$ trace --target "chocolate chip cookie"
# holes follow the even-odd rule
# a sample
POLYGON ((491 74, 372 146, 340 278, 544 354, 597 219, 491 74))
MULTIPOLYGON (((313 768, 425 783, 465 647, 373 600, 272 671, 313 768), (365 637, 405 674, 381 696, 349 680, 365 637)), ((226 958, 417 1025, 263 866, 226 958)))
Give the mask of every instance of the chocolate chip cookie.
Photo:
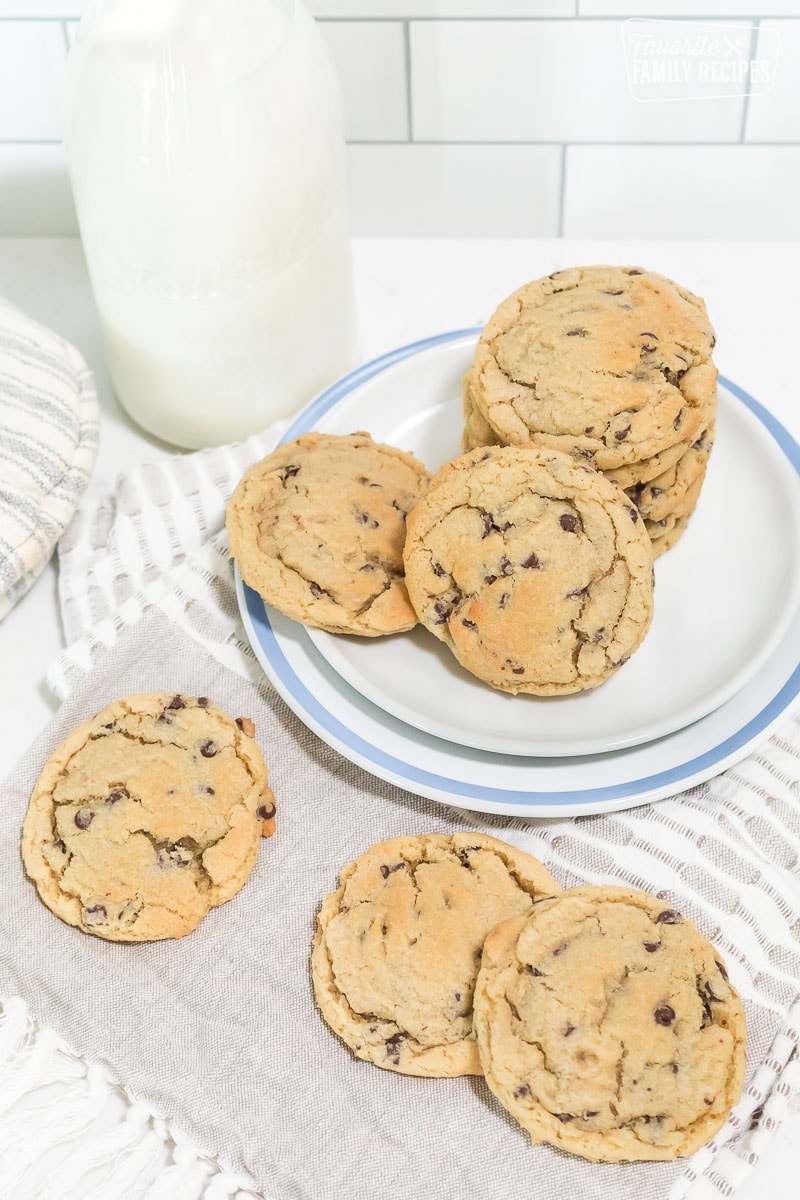
POLYGON ((477 448, 441 469, 427 495, 409 515, 405 559, 407 586, 420 621, 450 648, 464 668, 493 687, 513 694, 560 695, 596 687, 613 674, 640 644, 649 627, 653 609, 652 554, 649 538, 638 512, 624 492, 593 469, 577 465, 571 457, 541 446, 477 448))
POLYGON ((618 887, 582 887, 536 904, 529 913, 501 924, 486 939, 475 995, 473 1018, 487 1085, 536 1142, 545 1141, 586 1158, 605 1161, 669 1159, 693 1153, 722 1126, 742 1091, 745 1066, 745 1020, 741 1000, 730 985, 722 958, 695 927, 654 896, 618 887))
POLYGON ((64 922, 111 941, 137 941, 178 937, 193 931, 210 909, 232 898, 245 883, 255 863, 261 836, 274 832, 275 804, 252 722, 247 718, 232 719, 207 699, 162 692, 118 699, 78 727, 58 748, 43 769, 32 794, 22 833, 22 856, 26 870, 47 907, 64 922))
POLYGON ((493 837, 472 833, 399 837, 375 845, 341 872, 339 890, 325 898, 319 916, 312 957, 312 974, 317 1002, 325 1020, 358 1056, 386 1069, 420 1076, 452 1076, 481 1073, 472 1026, 472 998, 484 937, 497 922, 528 912, 537 899, 561 890, 537 859, 493 837))
POLYGON ((427 488, 429 477, 421 463, 411 454, 394 447, 373 442, 368 433, 358 432, 344 437, 312 432, 281 446, 246 472, 233 494, 226 517, 232 555, 237 559, 243 579, 269 603, 297 621, 333 632, 374 636, 407 630, 417 624, 402 575, 406 515, 427 488))
POLYGON ((716 341, 702 300, 663 276, 635 267, 594 266, 561 271, 523 286, 499 306, 482 333, 468 376, 471 400, 503 445, 528 445, 532 443, 570 453, 600 470, 612 469, 651 458, 678 443, 689 444, 699 434, 706 406, 715 393, 717 372, 710 356, 716 341))

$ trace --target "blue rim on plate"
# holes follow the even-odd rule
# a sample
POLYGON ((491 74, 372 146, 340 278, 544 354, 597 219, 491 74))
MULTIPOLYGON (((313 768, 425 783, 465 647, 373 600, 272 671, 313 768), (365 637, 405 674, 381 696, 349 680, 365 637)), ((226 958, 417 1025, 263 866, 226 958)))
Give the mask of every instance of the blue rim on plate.
MULTIPOLYGON (((316 732, 336 748, 383 778, 390 778, 413 791, 419 789, 425 794, 451 795, 490 805, 494 811, 502 804, 510 811, 534 805, 555 810, 564 806, 618 802, 670 788, 676 791, 722 770, 731 757, 750 748, 783 716, 800 691, 800 662, 770 702, 733 734, 708 751, 672 768, 638 779, 600 787, 561 792, 491 788, 424 771, 413 764, 389 755, 352 731, 313 696, 284 655, 261 597, 243 582, 236 569, 237 594, 249 637, 267 659, 274 682, 291 707, 298 706, 316 732)), ((424 339, 392 351, 352 371, 323 392, 298 415, 280 439, 283 443, 313 429, 319 419, 354 389, 401 360, 442 344, 480 335, 479 327, 457 330, 424 339)), ((720 375, 720 383, 754 414, 770 433, 800 478, 800 446, 777 418, 739 386, 720 375)), ((536 769, 527 761, 533 776, 536 769)), ((514 756, 497 756, 500 761, 514 756)))

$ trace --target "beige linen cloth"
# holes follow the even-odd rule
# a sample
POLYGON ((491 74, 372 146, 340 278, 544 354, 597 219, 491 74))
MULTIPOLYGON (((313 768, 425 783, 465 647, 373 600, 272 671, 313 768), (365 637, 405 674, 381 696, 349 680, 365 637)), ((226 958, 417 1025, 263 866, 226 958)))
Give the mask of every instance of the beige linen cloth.
MULTIPOLYGON (((65 699, 56 719, 3 787, 0 826, 0 994, 22 996, 35 1018, 58 1031, 79 1055, 108 1069, 130 1095, 163 1114, 174 1128, 254 1182, 268 1200, 513 1200, 526 1195, 568 1200, 629 1196, 642 1200, 699 1200, 732 1195, 800 1089, 797 1049, 800 1032, 800 724, 791 719, 760 751, 724 776, 673 799, 618 814, 531 823, 452 810, 377 780, 339 756, 300 723, 271 689, 246 642, 236 606, 223 525, 224 503, 241 471, 271 444, 266 435, 236 448, 204 452, 137 470, 120 479, 115 495, 88 497, 61 545, 61 601, 69 649, 54 666, 50 682, 65 699), (721 1134, 690 1160, 663 1164, 591 1164, 545 1146, 533 1146, 478 1079, 428 1080, 394 1075, 357 1060, 322 1022, 314 1006, 308 954, 320 899, 336 886, 338 869, 374 841, 399 834, 472 828, 498 835, 539 856, 563 885, 605 881, 650 890, 694 920, 723 952, 746 1005, 749 1033, 747 1086, 742 1102, 721 1134), (231 713, 253 718, 278 800, 278 831, 262 848, 252 878, 236 898, 210 914, 196 933, 176 942, 115 946, 60 924, 40 903, 20 864, 19 831, 32 783, 51 750, 74 725, 116 696, 152 688, 210 695, 231 713)), ((170 1196, 154 1187, 124 1195, 170 1196)), ((3 1106, 3 1064, 0 1060, 0 1117, 3 1106)))

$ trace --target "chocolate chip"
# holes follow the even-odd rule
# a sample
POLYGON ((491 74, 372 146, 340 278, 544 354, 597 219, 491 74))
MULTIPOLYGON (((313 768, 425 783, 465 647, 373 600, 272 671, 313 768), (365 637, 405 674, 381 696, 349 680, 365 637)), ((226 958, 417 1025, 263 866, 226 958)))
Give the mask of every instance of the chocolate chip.
POLYGON ((586 1111, 583 1115, 584 1119, 592 1118, 598 1115, 599 1110, 592 1110, 590 1111, 586 1111))
POLYGON ((642 270, 634 268, 635 269, 628 269, 624 272, 629 275, 641 275, 643 274, 642 270))
POLYGON ((57 839, 54 843, 55 848, 59 850, 62 853, 66 853, 67 849, 66 845, 62 839, 57 839))
POLYGON ((531 1090, 528 1084, 524 1084, 517 1087, 514 1092, 515 1097, 520 1098, 531 1095, 531 1090))
POLYGON ((584 431, 586 435, 587 435, 591 434, 594 430, 595 429, 594 425, 586 426, 584 431))
POLYGON ((217 755, 219 751, 218 745, 211 739, 204 739, 199 745, 201 755, 206 758, 211 758, 217 755))
POLYGON ((675 418, 673 422, 673 428, 677 431, 682 423, 684 412, 685 410, 682 408, 679 412, 675 418))
POLYGON ((106 798, 105 803, 113 805, 129 797, 129 792, 124 788, 116 788, 110 792, 106 798))
POLYGON ((160 869, 168 869, 174 867, 185 868, 189 865, 190 857, 187 853, 186 849, 176 845, 168 849, 164 848, 159 850, 157 858, 157 864, 160 869))
POLYGON ((603 290, 602 294, 605 294, 613 296, 623 295, 623 289, 619 289, 617 290, 603 290))
POLYGON ((582 338, 588 336, 588 331, 584 328, 577 328, 572 330, 567 331, 566 336, 571 337, 580 337, 582 338))
POLYGON ((406 510, 399 504, 393 499, 391 502, 393 508, 397 511, 401 513, 404 518, 407 514, 406 510))
POLYGON ((472 629, 478 628, 477 627, 476 623, 466 618, 462 618, 462 625, 467 628, 472 629))
POLYGON ((553 951, 553 956, 558 956, 563 953, 566 949, 568 944, 567 942, 561 942, 553 951))
POLYGON ((315 598, 320 598, 323 594, 323 590, 317 583, 312 581, 309 586, 312 594, 315 598))
POLYGON ((240 730, 247 736, 254 739, 256 733, 255 726, 251 719, 242 717, 237 717, 235 723, 240 730))
POLYGON ((504 610, 510 597, 510 593, 507 592, 502 594, 498 603, 498 607, 504 610))
POLYGON ((438 577, 443 577, 446 573, 444 568, 441 563, 435 562, 432 566, 433 573, 438 577))
POLYGON ((707 1000, 702 998, 703 1000, 703 1006, 704 1010, 703 1017, 701 1021, 701 1029, 705 1028, 713 1023, 713 1015, 709 1004, 707 1000))
POLYGON ((655 351, 656 347, 652 345, 645 344, 641 345, 641 352, 645 354, 647 353, 651 353, 655 351))
POLYGON ((270 820, 276 816, 276 807, 274 803, 268 807, 264 805, 259 806, 256 811, 256 814, 260 819, 265 821, 270 820))
POLYGON ((497 581, 498 576, 494 575, 489 575, 484 578, 484 582, 490 585, 497 581))
POLYGON ((301 469, 299 465, 295 464, 289 464, 277 472, 281 480, 285 483, 287 479, 296 476, 301 469))
POLYGON ((402 869, 406 865, 402 862, 391 866, 384 864, 380 865, 380 871, 383 878, 386 879, 389 875, 402 869))
POLYGON ((561 528, 567 532, 576 533, 580 527, 580 521, 573 513, 562 513, 559 519, 561 528))
POLYGON ((371 529, 375 529, 379 527, 379 523, 377 519, 362 511, 358 511, 356 514, 356 519, 357 523, 371 529))
POLYGON ((82 911, 82 917, 83 923, 88 925, 99 924, 105 922, 107 918, 107 911, 104 906, 99 904, 91 907, 84 907, 82 911))
POLYGON ((563 1113, 555 1114, 556 1118, 563 1123, 571 1122, 574 1118, 573 1114, 563 1113))
POLYGON ((615 439, 620 442, 626 439, 631 429, 631 425, 630 424, 623 429, 616 431, 614 435, 615 439))
POLYGON ((674 910, 668 909, 658 914, 655 919, 655 923, 671 925, 682 923, 682 918, 680 914, 674 910))
POLYGON ((90 810, 86 808, 81 808, 75 813, 74 822, 77 827, 82 830, 88 829, 92 822, 95 814, 90 810))
POLYGON ((576 1026, 572 1024, 568 1024, 564 1030, 563 1036, 566 1037, 570 1036, 575 1030, 576 1026))
POLYGON ((657 334, 649 331, 641 331, 639 336, 644 337, 652 338, 654 340, 658 342, 659 338, 657 334))
POLYGON ((714 993, 710 983, 705 980, 702 987, 702 991, 708 1001, 715 1002, 721 1002, 722 998, 718 996, 714 993))
POLYGON ((483 531, 480 538, 485 539, 492 532, 497 530, 492 519, 491 515, 486 512, 482 512, 481 517, 483 524, 483 531))
POLYGON ((523 667, 512 667, 512 673, 519 675, 524 674, 525 668, 523 667))
POLYGON ((198 785, 197 790, 199 794, 204 794, 212 796, 216 794, 214 788, 208 785, 198 785))
POLYGON ((196 699, 198 707, 203 708, 207 708, 209 703, 208 697, 203 696, 196 699))
POLYGON ((628 508, 629 514, 633 522, 636 523, 639 517, 639 513, 635 507, 632 506, 628 508))
POLYGON ((461 1000, 462 996, 463 995, 459 992, 455 992, 454 995, 455 1000, 458 1002, 461 1000))
POLYGON ((173 722, 171 717, 165 713, 161 713, 156 719, 156 723, 172 724, 173 722))
POLYGON ((400 1034, 396 1034, 385 1040, 385 1047, 387 1055, 395 1065, 399 1065, 399 1059, 402 1039, 400 1034))
POLYGON ((436 624, 445 624, 447 621, 453 610, 451 605, 444 601, 437 601, 434 606, 434 611, 437 616, 436 624))
POLYGON ((725 981, 727 982, 729 978, 728 973, 723 963, 718 960, 715 960, 716 965, 720 973, 725 981))
POLYGON ((513 574, 513 566, 507 557, 503 556, 500 560, 499 567, 499 577, 507 577, 513 574))
POLYGON ((707 1106, 711 1106, 713 1103, 713 1096, 712 1098, 704 1097, 704 1102, 707 1106))
POLYGON ((527 967, 528 972, 532 975, 540 978, 543 974, 539 969, 529 964, 527 967))
POLYGON ((643 944, 645 949, 648 953, 652 953, 659 949, 662 943, 651 943, 645 942, 643 944))
POLYGON ((673 1062, 669 1064, 673 1074, 679 1073, 679 1066, 677 1062, 673 1062))
POLYGON ((664 1004, 655 1009, 654 1018, 657 1024, 664 1026, 668 1026, 672 1025, 676 1017, 675 1011, 670 1005, 664 1004))
POLYGON ((176 694, 165 707, 168 710, 181 710, 186 708, 186 703, 180 694, 176 694))

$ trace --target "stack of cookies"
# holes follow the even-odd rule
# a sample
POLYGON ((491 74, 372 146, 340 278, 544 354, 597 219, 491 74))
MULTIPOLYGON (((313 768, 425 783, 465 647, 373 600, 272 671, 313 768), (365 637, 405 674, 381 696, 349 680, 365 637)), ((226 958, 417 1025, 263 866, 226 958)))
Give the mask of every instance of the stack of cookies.
POLYGON ((745 1014, 719 955, 691 923, 654 895, 619 887, 588 886, 562 890, 536 858, 490 836, 464 832, 398 837, 373 846, 342 871, 339 889, 323 900, 311 959, 316 1001, 325 1020, 359 1058, 392 1071, 429 1078, 484 1074, 489 1089, 537 1142, 546 1142, 595 1161, 671 1159, 694 1152, 722 1126, 742 1090, 745 1064, 745 1014))
POLYGON ((673 546, 683 532, 699 497, 714 436, 717 372, 710 356, 716 341, 703 301, 663 276, 635 267, 598 266, 561 271, 521 287, 500 305, 481 334, 473 364, 464 379, 464 450, 493 445, 549 447, 570 454, 577 462, 598 469, 625 490, 643 518, 656 555, 673 546))

